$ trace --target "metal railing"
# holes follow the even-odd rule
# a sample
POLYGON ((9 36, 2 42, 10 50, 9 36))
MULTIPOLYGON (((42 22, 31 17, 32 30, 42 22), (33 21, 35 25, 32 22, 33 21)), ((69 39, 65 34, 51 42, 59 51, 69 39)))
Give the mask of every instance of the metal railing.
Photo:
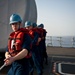
POLYGON ((75 49, 75 37, 71 36, 61 36, 63 37, 59 36, 46 36, 46 46, 52 46, 65 47, 74 47, 75 49))

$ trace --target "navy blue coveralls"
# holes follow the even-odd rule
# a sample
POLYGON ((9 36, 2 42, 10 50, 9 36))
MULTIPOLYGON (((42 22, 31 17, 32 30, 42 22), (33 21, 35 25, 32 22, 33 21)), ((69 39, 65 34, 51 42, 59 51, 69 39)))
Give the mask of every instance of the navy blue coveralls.
POLYGON ((45 59, 46 59, 45 64, 48 64, 48 60, 47 57, 48 58, 46 50, 46 42, 45 44, 46 39, 46 35, 47 33, 45 29, 43 29, 43 36, 42 43, 43 55, 43 61, 45 57, 45 59))
POLYGON ((40 62, 40 55, 39 50, 37 45, 38 37, 39 39, 39 34, 36 32, 34 32, 34 38, 32 40, 32 51, 31 49, 32 53, 32 57, 34 64, 35 65, 31 68, 33 69, 31 72, 31 75, 33 75, 33 70, 34 70, 33 67, 35 66, 37 70, 38 75, 42 75, 42 68, 40 62))
POLYGON ((40 35, 41 34, 42 34, 41 39, 41 40, 38 47, 39 47, 40 53, 41 57, 40 55, 41 65, 43 69, 43 65, 44 57, 47 57, 46 48, 45 42, 46 32, 45 30, 41 29, 40 35))
MULTIPOLYGON (((10 70, 9 70, 7 75, 29 75, 29 59, 28 58, 24 58, 13 62, 11 65, 11 66, 10 70)), ((30 36, 26 34, 24 37, 24 41, 22 45, 22 49, 27 49, 29 53, 30 50, 30 46, 31 42, 30 36)), ((6 51, 8 51, 7 49, 6 51)))

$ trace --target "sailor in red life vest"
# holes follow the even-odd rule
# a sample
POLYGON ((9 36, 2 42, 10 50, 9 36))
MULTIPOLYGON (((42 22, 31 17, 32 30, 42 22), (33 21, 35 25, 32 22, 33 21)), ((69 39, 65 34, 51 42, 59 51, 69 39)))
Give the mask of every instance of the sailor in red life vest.
POLYGON ((40 53, 38 47, 40 39, 39 38, 39 31, 38 33, 37 29, 33 28, 33 26, 31 22, 30 21, 26 21, 25 23, 25 27, 29 30, 29 33, 32 39, 32 51, 31 49, 32 53, 32 57, 34 64, 34 66, 31 64, 32 69, 30 75, 33 75, 33 71, 35 65, 37 72, 38 75, 42 75, 42 69, 40 59, 40 53))
POLYGON ((40 29, 38 28, 36 23, 33 23, 32 25, 34 29, 38 32, 39 36, 38 41, 38 46, 42 38, 43 35, 42 31, 43 33, 42 29, 40 29))
POLYGON ((39 53, 40 57, 40 60, 42 68, 43 70, 43 46, 42 45, 43 41, 42 43, 43 33, 43 29, 42 28, 38 28, 36 23, 33 23, 33 27, 38 31, 40 36, 40 41, 38 38, 39 42, 38 46, 39 50, 40 54, 39 53))
POLYGON ((6 57, 4 61, 5 61, 6 65, 6 66, 11 65, 11 66, 10 70, 9 70, 7 75, 29 75, 29 60, 26 58, 30 50, 31 40, 27 32, 27 29, 25 33, 23 32, 23 28, 21 28, 22 22, 22 21, 21 17, 17 14, 12 14, 10 17, 10 22, 9 23, 13 31, 10 35, 8 41, 8 46, 6 51, 5 56, 6 57))
POLYGON ((44 24, 40 24, 39 26, 38 24, 38 28, 42 29, 43 30, 43 34, 41 46, 43 48, 41 48, 43 52, 42 51, 43 55, 42 53, 43 57, 43 61, 45 57, 45 60, 46 58, 45 64, 48 65, 48 56, 46 50, 46 45, 45 40, 46 42, 46 36, 47 32, 44 28, 44 24))

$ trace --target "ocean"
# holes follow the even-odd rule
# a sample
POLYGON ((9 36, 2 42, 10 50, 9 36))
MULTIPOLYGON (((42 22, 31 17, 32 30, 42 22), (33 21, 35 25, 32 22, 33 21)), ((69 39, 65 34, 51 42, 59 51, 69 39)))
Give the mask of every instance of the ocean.
POLYGON ((64 47, 74 47, 75 49, 75 36, 46 36, 46 46, 51 46, 64 47))

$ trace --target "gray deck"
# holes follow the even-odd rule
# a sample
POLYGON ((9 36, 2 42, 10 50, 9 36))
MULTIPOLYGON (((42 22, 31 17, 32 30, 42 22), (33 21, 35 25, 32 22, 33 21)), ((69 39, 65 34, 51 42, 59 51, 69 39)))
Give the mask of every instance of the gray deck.
MULTIPOLYGON (((74 50, 75 50, 74 48, 72 49, 72 48, 47 48, 47 52, 48 52, 48 65, 47 65, 44 63, 44 68, 43 71, 44 72, 43 75, 55 75, 52 73, 53 63, 59 63, 59 62, 62 63, 62 62, 65 62, 66 63, 68 62, 68 63, 75 63, 75 55, 74 55, 74 52, 75 52, 74 50)), ((9 67, 5 67, 5 68, 4 67, 2 71, 0 71, 0 75, 6 75, 9 68, 9 67)), ((35 68, 34 75, 37 75, 36 69, 35 68)), ((74 69, 72 71, 73 71, 74 69)), ((1 65, 1 64, 0 64, 1 65)), ((74 68, 74 67, 73 68, 74 68)))

